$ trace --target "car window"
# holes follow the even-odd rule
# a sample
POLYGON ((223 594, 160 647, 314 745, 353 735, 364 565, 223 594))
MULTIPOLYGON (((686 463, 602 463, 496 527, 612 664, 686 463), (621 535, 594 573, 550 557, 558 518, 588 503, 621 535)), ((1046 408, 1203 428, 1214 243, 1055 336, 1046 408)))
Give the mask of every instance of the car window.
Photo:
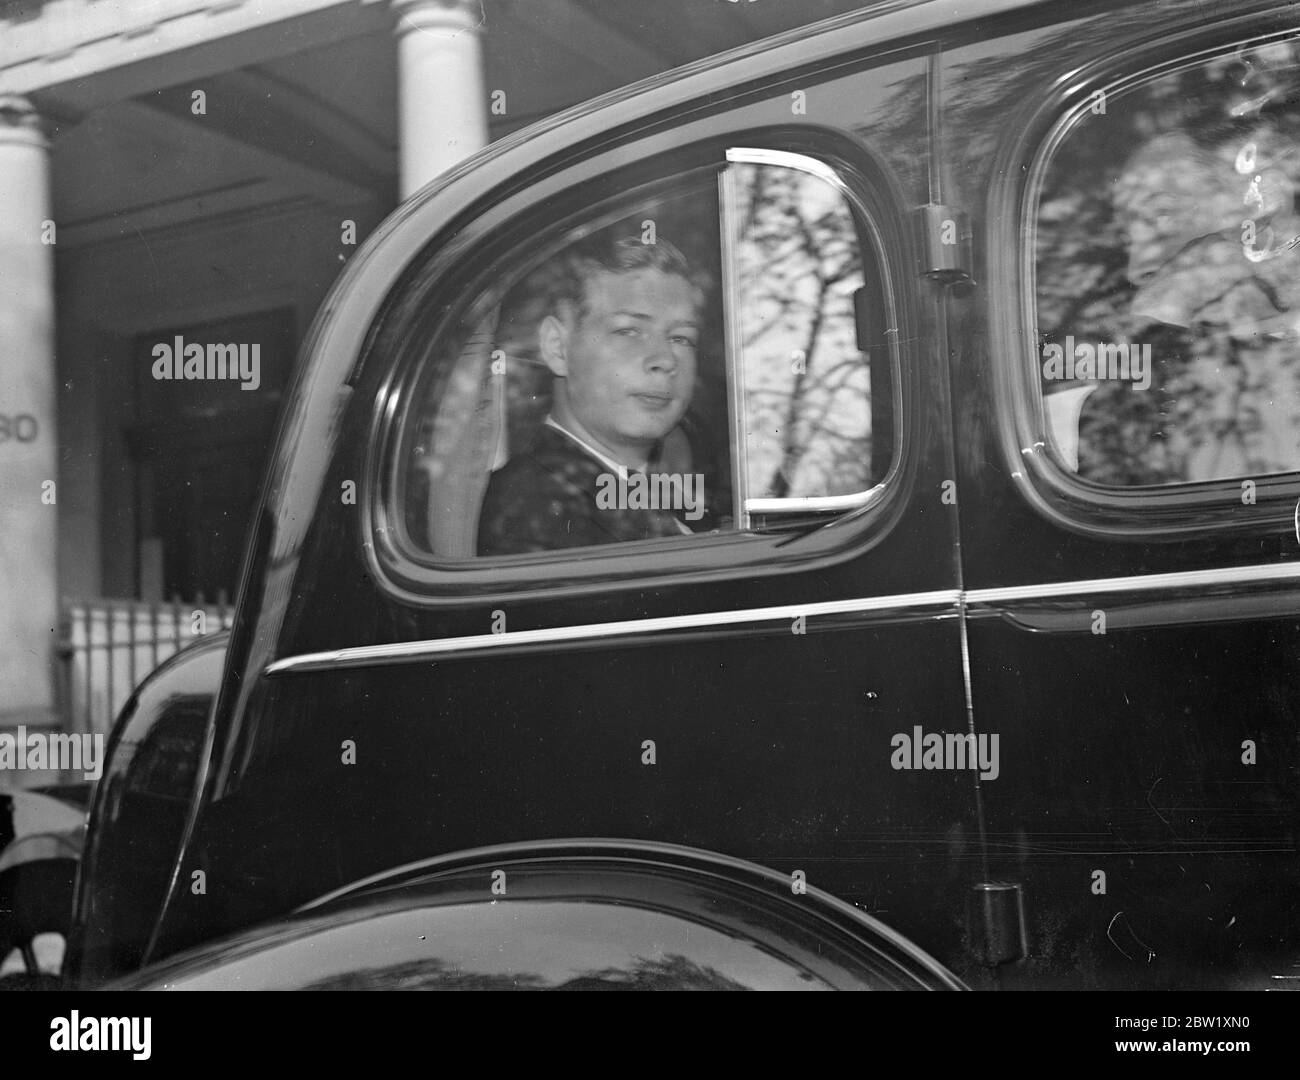
POLYGON ((883 293, 848 190, 829 166, 802 154, 735 148, 708 165, 521 230, 528 238, 497 257, 485 283, 461 296, 419 363, 395 448, 395 513, 417 558, 456 559, 527 555, 630 542, 684 542, 721 534, 778 530, 852 511, 870 502, 889 466, 894 440, 889 351, 860 349, 864 319, 879 309, 883 293))
POLYGON ((1093 95, 1075 114, 1046 163, 1035 217, 1036 376, 1050 450, 1060 465, 1086 482, 1118 488, 1184 484, 1276 474, 1300 469, 1300 108, 1300 44, 1292 38, 1232 49, 1182 65, 1127 89, 1093 95))
POLYGON ((863 504, 878 476, 873 475, 872 367, 859 345, 858 307, 866 287, 862 255, 849 205, 835 172, 807 156, 739 148, 731 152, 726 188, 733 228, 728 266, 734 281, 736 371, 732 379, 738 391, 734 445, 745 498, 737 507, 742 524, 777 520, 777 515, 802 511, 839 511, 863 504))

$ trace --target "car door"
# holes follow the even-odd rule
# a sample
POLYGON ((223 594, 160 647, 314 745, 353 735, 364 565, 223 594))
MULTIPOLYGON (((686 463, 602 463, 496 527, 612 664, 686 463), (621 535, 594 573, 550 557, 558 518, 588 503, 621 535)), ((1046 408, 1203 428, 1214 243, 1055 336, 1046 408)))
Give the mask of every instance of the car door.
MULTIPOLYGON (((788 873, 793 892, 810 882, 879 916, 962 973, 967 889, 979 879, 976 760, 922 752, 925 738, 960 742, 966 727, 948 391, 934 287, 924 275, 912 218, 929 182, 924 50, 892 47, 878 25, 840 23, 608 101, 497 149, 402 209, 359 256, 312 333, 255 532, 203 796, 154 958, 403 862, 478 846, 535 839, 601 836, 666 841, 750 859, 788 873), (709 515, 669 535, 567 547, 565 537, 480 556, 487 489, 553 429, 556 371, 541 354, 555 263, 615 224, 648 247, 672 246, 699 274, 703 305, 691 409, 654 452, 703 484, 709 515)), ((502 535, 517 538, 533 513, 526 485, 502 535)))
POLYGON ((1231 13, 1171 2, 1084 14, 1053 12, 954 32, 944 49, 944 143, 955 200, 975 212, 980 290, 950 303, 961 471, 962 539, 974 708, 979 730, 1001 735, 1002 775, 983 789, 994 875, 1024 885, 1031 960, 1008 975, 1013 985, 1128 988, 1277 987, 1296 977, 1300 930, 1296 829, 1300 576, 1293 517, 1300 492, 1300 387, 1296 376, 1296 201, 1300 144, 1295 13, 1235 4, 1231 13))

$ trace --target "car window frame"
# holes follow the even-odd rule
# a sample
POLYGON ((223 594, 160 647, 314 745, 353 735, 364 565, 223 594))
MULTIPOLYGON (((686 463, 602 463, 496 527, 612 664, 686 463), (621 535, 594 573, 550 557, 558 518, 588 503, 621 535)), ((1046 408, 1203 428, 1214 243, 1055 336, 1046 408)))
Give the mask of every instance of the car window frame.
POLYGON ((998 155, 988 193, 990 306, 993 340, 1007 345, 992 352, 998 437, 1007 470, 1034 509, 1064 529, 1084 535, 1134 541, 1181 540, 1229 533, 1274 534, 1291 524, 1300 489, 1300 470, 1256 476, 1123 488, 1092 483, 1071 473, 1047 451, 1052 442, 1042 401, 1037 330, 1037 220, 1044 179, 1059 146, 1088 111, 1100 90, 1109 102, 1157 78, 1247 48, 1300 35, 1300 19, 1283 20, 1282 13, 1254 11, 1219 24, 1125 42, 1123 49, 1091 62, 1061 78, 1039 101, 1029 103, 1011 125, 998 155), (1253 504, 1242 504, 1243 482, 1254 482, 1253 504), (1270 15, 1280 25, 1268 29, 1270 15))
POLYGON ((381 323, 401 311, 407 330, 429 323, 411 312, 441 309, 425 346, 400 345, 401 356, 389 360, 372 410, 359 495, 361 543, 380 589, 405 603, 424 606, 463 604, 466 598, 508 600, 625 590, 630 587, 787 573, 796 565, 824 565, 860 554, 864 539, 880 537, 901 514, 905 479, 918 469, 919 372, 904 362, 904 343, 921 338, 914 328, 920 305, 914 270, 918 263, 899 182, 866 144, 836 129, 805 125, 735 126, 663 152, 649 139, 569 163, 534 186, 524 186, 479 209, 471 229, 477 241, 449 258, 436 242, 427 243, 394 285, 368 333, 356 369, 372 364, 394 331, 381 323), (555 204, 561 200, 590 209, 592 186, 622 192, 659 188, 694 168, 723 168, 729 146, 768 147, 812 156, 840 175, 864 251, 870 248, 882 271, 888 330, 881 343, 890 350, 893 456, 878 497, 807 532, 726 533, 619 543, 520 555, 450 558, 420 551, 405 542, 395 463, 421 361, 444 335, 448 322, 475 307, 496 263, 518 247, 518 238, 537 235, 534 215, 546 207, 548 236, 557 231, 555 204), (445 304, 412 302, 414 297, 438 299, 440 291, 451 298, 445 304))

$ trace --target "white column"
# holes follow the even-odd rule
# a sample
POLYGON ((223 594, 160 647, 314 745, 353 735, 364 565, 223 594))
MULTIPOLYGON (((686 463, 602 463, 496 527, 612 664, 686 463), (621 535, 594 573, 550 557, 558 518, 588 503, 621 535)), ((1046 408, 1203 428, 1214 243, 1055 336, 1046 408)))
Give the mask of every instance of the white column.
POLYGON ((480 38, 482 6, 475 0, 394 0, 397 22, 400 165, 400 194, 403 199, 487 143, 487 92, 484 86, 480 38))
POLYGON ((57 490, 46 486, 57 479, 57 451, 55 426, 56 382, 54 347, 53 253, 47 144, 36 112, 25 99, 5 95, 0 98, 0 726, 53 722, 54 651, 58 621, 57 560, 57 490))

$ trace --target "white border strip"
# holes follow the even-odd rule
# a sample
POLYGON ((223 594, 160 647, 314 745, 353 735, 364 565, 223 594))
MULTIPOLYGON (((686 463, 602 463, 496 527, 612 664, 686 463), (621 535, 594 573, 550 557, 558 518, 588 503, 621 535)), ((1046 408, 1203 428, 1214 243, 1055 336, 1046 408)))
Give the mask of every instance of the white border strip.
POLYGON ((270 675, 307 668, 334 667, 419 659, 452 653, 540 644, 661 633, 668 631, 794 619, 800 617, 909 609, 932 606, 953 608, 951 614, 956 615, 961 601, 961 590, 953 589, 887 596, 706 613, 520 631, 349 648, 284 658, 267 666, 265 673, 270 675))

